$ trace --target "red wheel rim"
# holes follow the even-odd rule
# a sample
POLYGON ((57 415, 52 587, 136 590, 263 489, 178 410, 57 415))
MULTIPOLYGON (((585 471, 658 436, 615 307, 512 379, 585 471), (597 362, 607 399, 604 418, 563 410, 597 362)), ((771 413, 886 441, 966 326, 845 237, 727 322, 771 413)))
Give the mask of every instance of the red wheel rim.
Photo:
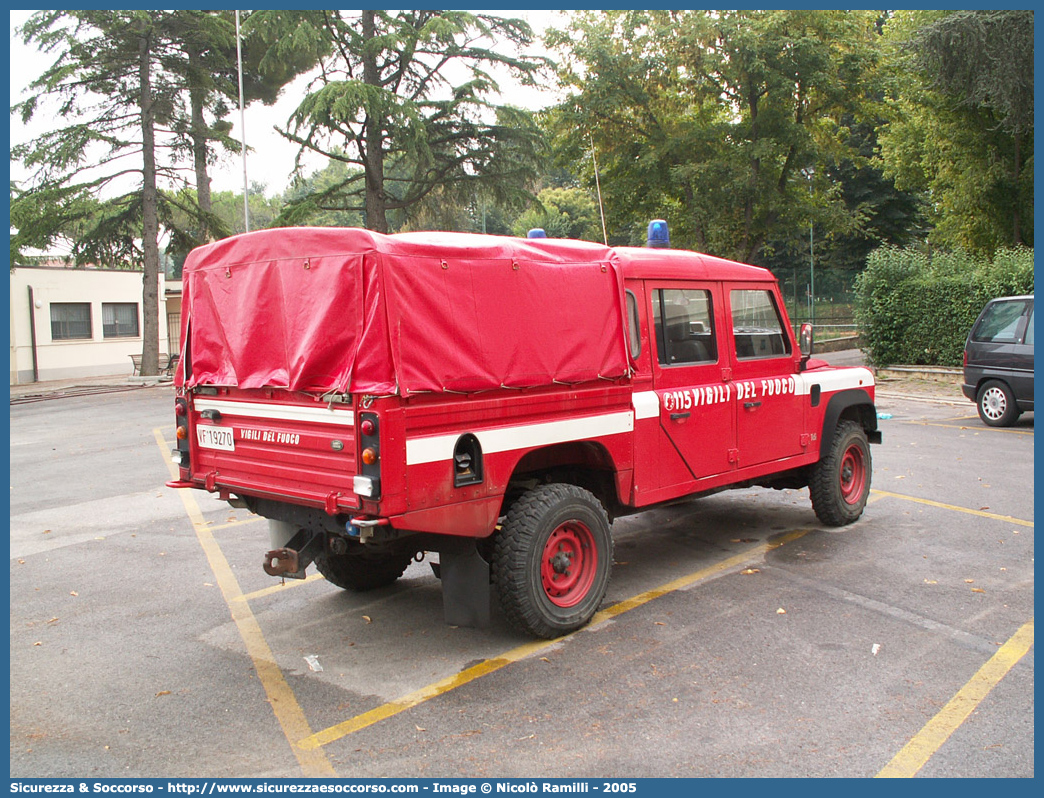
POLYGON ((594 581, 597 568, 597 551, 592 533, 588 527, 579 521, 567 521, 556 528, 549 537, 544 549, 541 561, 541 582, 546 596, 554 605, 564 608, 575 606, 587 595, 594 581))
POLYGON ((865 488, 865 481, 866 465, 863 450, 857 445, 853 444, 845 452, 840 465, 840 487, 842 499, 849 504, 857 504, 863 496, 865 488))

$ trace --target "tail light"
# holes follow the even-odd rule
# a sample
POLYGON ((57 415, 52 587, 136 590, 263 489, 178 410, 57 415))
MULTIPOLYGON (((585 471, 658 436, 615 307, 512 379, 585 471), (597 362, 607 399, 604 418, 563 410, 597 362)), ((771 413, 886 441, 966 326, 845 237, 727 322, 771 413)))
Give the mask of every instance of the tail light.
POLYGON ((358 442, 359 462, 358 475, 354 478, 353 487, 356 494, 373 500, 380 499, 380 422, 377 413, 364 412, 359 414, 358 423, 358 442))
POLYGON ((180 397, 175 400, 175 417, 176 429, 175 434, 177 445, 171 454, 173 462, 185 470, 189 469, 190 459, 188 432, 188 404, 186 398, 180 397))

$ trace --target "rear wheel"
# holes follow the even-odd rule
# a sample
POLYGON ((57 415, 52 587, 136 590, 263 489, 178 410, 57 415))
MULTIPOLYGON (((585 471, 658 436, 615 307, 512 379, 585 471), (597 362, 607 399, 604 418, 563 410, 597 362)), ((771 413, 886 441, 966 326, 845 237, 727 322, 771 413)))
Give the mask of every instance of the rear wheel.
POLYGON ((359 592, 371 590, 392 584, 402 575, 412 559, 412 555, 408 553, 364 552, 349 554, 335 554, 328 552, 316 557, 314 561, 317 569, 329 582, 341 588, 359 592))
POLYGON ((499 602, 509 623, 527 633, 546 638, 553 638, 574 631, 590 621, 605 595, 612 563, 612 541, 607 514, 598 500, 588 491, 569 484, 547 484, 530 490, 512 505, 494 543, 493 579, 499 602))
POLYGON ((850 421, 838 423, 830 449, 813 467, 809 487, 813 508, 820 521, 829 526, 841 526, 854 522, 862 513, 869 495, 872 471, 871 455, 865 432, 860 424, 850 421))
POLYGON ((1009 426, 1015 422, 1020 414, 1012 391, 1005 383, 994 380, 986 382, 980 389, 977 398, 977 407, 979 416, 984 423, 991 426, 1009 426))

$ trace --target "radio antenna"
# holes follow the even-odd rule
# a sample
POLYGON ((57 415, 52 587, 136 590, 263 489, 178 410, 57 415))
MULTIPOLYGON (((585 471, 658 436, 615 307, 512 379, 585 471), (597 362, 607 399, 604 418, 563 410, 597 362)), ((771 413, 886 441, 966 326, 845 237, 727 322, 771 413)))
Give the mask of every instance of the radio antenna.
POLYGON ((591 145, 592 156, 598 201, 602 227, 603 231, 603 242, 608 247, 604 209, 600 187, 599 173, 594 144, 593 140, 593 136, 589 134, 591 145))

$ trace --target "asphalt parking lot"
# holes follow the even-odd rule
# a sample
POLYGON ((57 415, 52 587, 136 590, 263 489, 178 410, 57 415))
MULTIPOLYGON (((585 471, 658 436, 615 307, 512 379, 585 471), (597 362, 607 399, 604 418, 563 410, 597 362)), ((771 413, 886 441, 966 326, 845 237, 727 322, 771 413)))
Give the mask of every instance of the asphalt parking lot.
POLYGON ((11 760, 12 777, 616 777, 1033 776, 1034 430, 1032 413, 1009 430, 986 428, 959 394, 948 404, 893 390, 878 397, 884 443, 874 447, 874 491, 863 519, 841 530, 819 527, 804 491, 740 490, 619 520, 613 526, 617 557, 606 603, 592 626, 550 644, 519 638, 495 615, 492 629, 478 630, 443 626, 440 587, 426 562, 413 564, 397 585, 368 594, 348 595, 317 577, 284 585, 262 572, 266 523, 200 492, 167 490, 173 395, 169 385, 11 406, 11 760))

